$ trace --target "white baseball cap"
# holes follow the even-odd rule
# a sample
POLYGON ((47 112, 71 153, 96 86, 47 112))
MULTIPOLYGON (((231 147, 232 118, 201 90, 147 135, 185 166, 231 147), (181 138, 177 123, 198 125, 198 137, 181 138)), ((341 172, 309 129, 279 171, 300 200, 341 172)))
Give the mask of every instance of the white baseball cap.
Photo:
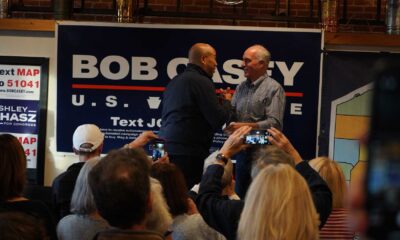
POLYGON ((92 124, 84 124, 77 127, 73 135, 73 146, 77 151, 84 152, 91 152, 98 148, 103 142, 104 140, 104 135, 101 131, 96 125, 92 124), (89 144, 93 145, 91 147, 87 147, 87 146, 82 147, 83 144, 89 144))

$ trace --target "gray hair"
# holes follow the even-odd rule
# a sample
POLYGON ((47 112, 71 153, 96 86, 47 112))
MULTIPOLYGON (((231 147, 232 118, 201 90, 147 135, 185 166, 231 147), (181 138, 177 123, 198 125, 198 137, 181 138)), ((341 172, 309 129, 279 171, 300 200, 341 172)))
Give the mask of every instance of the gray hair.
POLYGON ((146 220, 146 229, 158 232, 158 233, 163 234, 168 230, 168 227, 173 223, 172 217, 169 211, 169 208, 163 194, 163 189, 161 183, 157 179, 150 177, 150 184, 152 196, 152 210, 146 220))
POLYGON ((71 201, 71 205, 70 209, 72 213, 82 215, 87 215, 92 213, 96 211, 96 206, 92 192, 89 185, 88 179, 89 173, 96 164, 100 161, 101 157, 95 157, 85 162, 78 176, 72 196, 71 201))
MULTIPOLYGON (((230 184, 232 180, 233 174, 233 165, 231 160, 228 160, 224 167, 224 171, 221 181, 222 188, 224 188, 230 184)), ((216 159, 216 155, 218 154, 218 151, 217 151, 213 153, 204 161, 203 171, 203 175, 205 173, 207 168, 211 165, 215 163, 216 159)))
POLYGON ((256 54, 257 59, 261 61, 263 61, 267 64, 268 64, 271 58, 271 55, 269 51, 263 46, 259 44, 255 44, 257 45, 253 45, 249 48, 253 48, 257 49, 256 54))
POLYGON ((295 167, 295 163, 293 158, 288 154, 281 149, 273 145, 266 145, 266 146, 260 149, 255 153, 251 173, 252 178, 254 179, 262 169, 271 164, 275 165, 281 163, 285 164, 289 164, 290 166, 295 167))

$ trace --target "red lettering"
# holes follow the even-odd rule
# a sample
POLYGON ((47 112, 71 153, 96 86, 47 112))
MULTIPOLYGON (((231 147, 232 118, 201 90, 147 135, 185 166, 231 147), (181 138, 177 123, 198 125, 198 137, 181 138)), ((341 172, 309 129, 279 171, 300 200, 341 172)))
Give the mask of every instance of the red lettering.
POLYGON ((29 144, 30 143, 28 138, 24 138, 22 144, 29 144))
POLYGON ((25 70, 26 69, 17 69, 17 75, 20 75, 25 76, 26 75, 25 70))
POLYGON ((33 144, 37 142, 37 139, 34 137, 19 137, 18 139, 21 144, 33 144))
POLYGON ((22 76, 35 76, 39 74, 40 72, 40 70, 36 69, 17 69, 17 75, 22 76))

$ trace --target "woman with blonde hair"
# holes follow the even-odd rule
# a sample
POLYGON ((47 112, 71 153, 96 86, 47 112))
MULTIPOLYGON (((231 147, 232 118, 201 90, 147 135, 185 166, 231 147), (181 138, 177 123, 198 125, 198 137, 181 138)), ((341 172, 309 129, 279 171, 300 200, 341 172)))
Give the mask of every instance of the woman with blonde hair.
POLYGON ((293 240, 297 239, 301 240, 306 239, 311 240, 315 240, 319 238, 318 229, 319 222, 317 213, 307 184, 303 177, 292 167, 287 164, 271 164, 262 169, 252 183, 246 195, 245 205, 240 220, 238 230, 238 239, 244 240, 249 239, 259 240, 266 239, 282 240, 287 239, 293 240))
POLYGON ((342 170, 339 164, 333 160, 327 157, 318 157, 309 161, 310 166, 325 180, 332 193, 332 211, 326 223, 320 232, 320 238, 323 239, 352 239, 355 237, 355 233, 352 229, 352 225, 350 221, 350 213, 348 208, 346 208, 347 187, 344 175, 342 170))

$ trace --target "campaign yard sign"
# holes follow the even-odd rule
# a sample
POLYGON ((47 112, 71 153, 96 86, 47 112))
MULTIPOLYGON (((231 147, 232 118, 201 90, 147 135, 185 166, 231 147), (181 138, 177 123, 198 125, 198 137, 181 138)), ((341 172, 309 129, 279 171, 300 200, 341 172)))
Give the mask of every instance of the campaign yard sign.
POLYGON ((47 89, 48 59, 40 58, 10 57, 0 57, 0 133, 8 133, 13 135, 18 138, 24 149, 27 159, 28 177, 39 184, 42 180, 42 174, 36 175, 43 172, 43 165, 46 122, 47 89))

